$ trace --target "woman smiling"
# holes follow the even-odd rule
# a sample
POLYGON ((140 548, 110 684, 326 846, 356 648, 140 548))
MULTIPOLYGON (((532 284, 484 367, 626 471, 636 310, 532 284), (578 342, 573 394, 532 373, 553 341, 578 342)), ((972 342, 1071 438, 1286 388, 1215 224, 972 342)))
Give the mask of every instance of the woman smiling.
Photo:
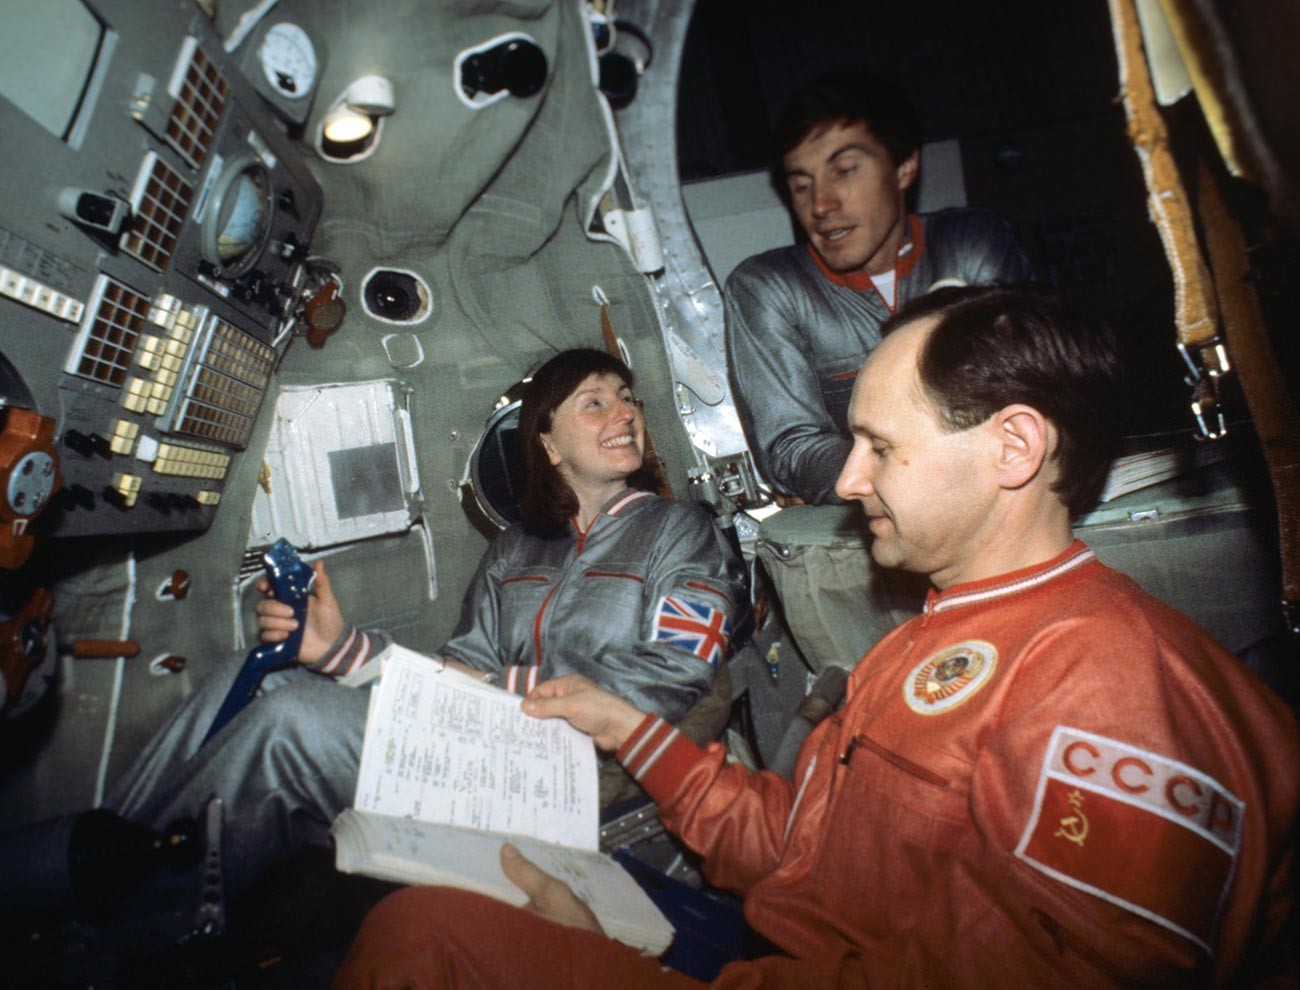
POLYGON ((594 349, 564 351, 542 366, 527 385, 518 422, 525 467, 522 524, 506 531, 489 546, 465 600, 460 623, 440 652, 482 671, 500 671, 504 686, 523 692, 542 679, 580 672, 632 701, 639 700, 670 718, 682 716, 709 687, 727 650, 730 633, 742 596, 742 574, 704 507, 657 497, 655 476, 645 467, 645 423, 630 371, 617 359, 594 349))
MULTIPOLYGON (((518 428, 526 462, 521 522, 490 543, 464 597, 460 620, 439 654, 521 694, 542 680, 570 673, 583 674, 643 709, 661 714, 701 741, 717 735, 726 719, 730 701, 723 663, 743 596, 743 572, 703 506, 660 498, 644 461, 645 425, 629 369, 601 351, 583 349, 562 352, 540 368, 526 387, 518 428)), ((207 679, 169 719, 107 803, 124 815, 160 827, 184 814, 193 814, 215 793, 225 804, 226 885, 235 890, 302 843, 324 844, 333 818, 352 803, 369 694, 335 682, 373 659, 391 640, 384 630, 359 630, 346 622, 322 562, 318 562, 296 669, 271 674, 261 694, 204 745, 207 730, 240 664, 234 659, 207 679)), ((290 607, 267 596, 257 605, 262 640, 282 641, 297 625, 290 607)), ((601 774, 602 805, 629 793, 630 781, 612 760, 601 774)))

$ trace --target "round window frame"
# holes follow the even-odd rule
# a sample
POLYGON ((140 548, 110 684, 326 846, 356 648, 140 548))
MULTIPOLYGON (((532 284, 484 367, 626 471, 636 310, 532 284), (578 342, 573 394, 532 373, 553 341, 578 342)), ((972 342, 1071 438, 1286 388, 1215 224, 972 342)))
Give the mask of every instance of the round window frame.
POLYGON ((253 269, 262 257, 270 241, 275 219, 276 207, 270 172, 263 162, 251 153, 240 153, 227 163, 213 187, 212 197, 201 230, 201 247, 203 258, 214 267, 213 276, 224 280, 236 278, 253 269), (222 260, 219 248, 219 239, 228 217, 223 218, 223 209, 241 177, 250 170, 260 173, 263 194, 264 220, 257 242, 231 263, 222 260))

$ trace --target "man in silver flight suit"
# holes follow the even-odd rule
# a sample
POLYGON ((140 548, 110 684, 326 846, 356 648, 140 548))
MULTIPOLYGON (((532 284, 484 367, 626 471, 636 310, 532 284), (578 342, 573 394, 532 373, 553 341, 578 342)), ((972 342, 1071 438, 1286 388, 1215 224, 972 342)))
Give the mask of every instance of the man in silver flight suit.
POLYGON ((986 210, 952 209, 926 215, 907 214, 905 199, 919 172, 919 124, 903 93, 889 81, 852 72, 824 76, 797 94, 775 128, 777 183, 807 241, 747 258, 729 277, 725 291, 727 349, 734 391, 760 470, 779 490, 813 504, 838 503, 833 487, 851 446, 845 422, 848 403, 860 366, 880 340, 879 326, 902 304, 940 284, 1005 284, 1028 280, 1029 268, 1007 224, 986 210))
MULTIPOLYGON (((745 599, 742 569, 703 507, 647 492, 654 478, 642 469, 644 422, 626 367, 599 351, 565 351, 535 373, 521 411, 520 439, 525 451, 551 441, 563 448, 565 464, 530 472, 523 502, 524 522, 499 535, 488 547, 463 600, 458 626, 437 654, 487 674, 521 696, 545 678, 582 673, 644 709, 695 722, 700 735, 712 739, 725 720, 730 698, 713 706, 732 630, 745 599), (611 447, 609 436, 624 434, 635 442, 611 447)), ((332 818, 352 804, 370 691, 340 685, 337 679, 358 670, 391 640, 380 630, 363 631, 347 624, 319 560, 297 667, 269 675, 259 696, 204 744, 204 738, 240 664, 234 661, 208 677, 159 730, 131 772, 111 793, 107 806, 128 818, 158 827, 196 810, 215 793, 225 804, 224 865, 227 886, 238 889, 304 843, 324 845, 332 818)), ((263 640, 286 636, 288 607, 267 598, 259 606, 263 640)), ((602 804, 614 798, 626 777, 611 760, 601 782, 602 804)))

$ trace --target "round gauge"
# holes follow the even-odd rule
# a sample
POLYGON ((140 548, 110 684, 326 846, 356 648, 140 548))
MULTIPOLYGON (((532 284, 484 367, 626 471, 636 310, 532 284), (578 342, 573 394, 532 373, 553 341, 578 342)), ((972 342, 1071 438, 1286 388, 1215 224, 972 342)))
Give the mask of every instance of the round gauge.
POLYGON ((305 31, 297 25, 289 22, 281 22, 273 25, 265 33, 258 51, 258 56, 265 78, 278 94, 289 99, 301 99, 311 92, 318 69, 318 62, 315 47, 305 31))

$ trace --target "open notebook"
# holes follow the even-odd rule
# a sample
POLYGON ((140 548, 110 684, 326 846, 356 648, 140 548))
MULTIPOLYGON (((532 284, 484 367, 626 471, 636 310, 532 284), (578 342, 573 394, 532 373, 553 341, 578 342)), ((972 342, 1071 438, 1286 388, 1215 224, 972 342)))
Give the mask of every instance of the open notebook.
POLYGON ((564 880, 591 907, 608 935, 654 956, 663 952, 672 941, 673 928, 625 870, 598 849, 597 761, 592 741, 560 719, 537 720, 522 713, 519 697, 468 677, 432 659, 394 645, 371 664, 383 664, 381 680, 372 691, 353 808, 341 813, 332 826, 338 869, 402 883, 439 884, 469 889, 522 907, 527 897, 506 878, 499 865, 499 848, 507 839, 544 870, 564 880))

